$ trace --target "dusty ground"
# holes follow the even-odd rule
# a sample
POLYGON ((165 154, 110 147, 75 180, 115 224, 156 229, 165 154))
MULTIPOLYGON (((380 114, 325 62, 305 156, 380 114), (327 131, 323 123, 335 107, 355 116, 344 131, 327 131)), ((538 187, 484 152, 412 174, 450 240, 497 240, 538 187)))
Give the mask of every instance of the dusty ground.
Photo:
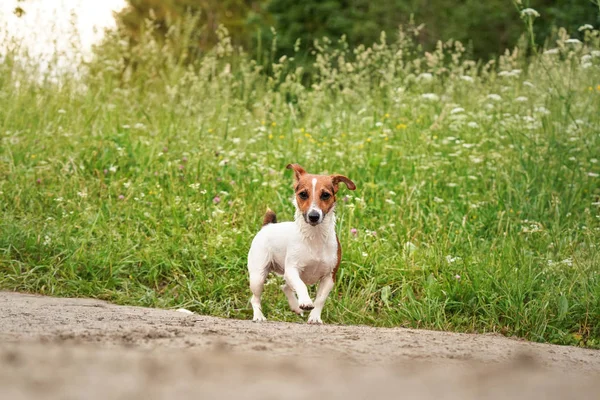
POLYGON ((371 399, 385 396, 458 399, 478 398, 596 399, 600 390, 600 351, 531 343, 491 335, 472 335, 403 329, 387 329, 352 326, 316 326, 270 322, 262 324, 179 313, 175 311, 117 306, 96 300, 55 298, 0 292, 0 396, 4 399, 179 399, 208 397, 257 399, 304 398, 315 396, 333 399, 371 399))

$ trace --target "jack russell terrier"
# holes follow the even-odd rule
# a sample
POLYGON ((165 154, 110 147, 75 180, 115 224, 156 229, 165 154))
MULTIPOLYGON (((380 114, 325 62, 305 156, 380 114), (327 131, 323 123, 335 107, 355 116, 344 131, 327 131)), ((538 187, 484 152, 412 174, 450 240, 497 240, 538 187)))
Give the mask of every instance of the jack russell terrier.
POLYGON ((303 316, 303 310, 311 310, 308 320, 308 324, 322 324, 321 313, 326 300, 334 285, 341 258, 341 247, 335 231, 335 208, 338 185, 341 181, 351 190, 355 190, 356 186, 350 179, 341 175, 309 175, 299 164, 289 164, 286 169, 293 169, 295 174, 294 189, 295 221, 276 223, 276 214, 269 209, 265 215, 262 228, 254 238, 248 256, 248 264, 250 287, 252 293, 253 321, 266 321, 261 309, 261 296, 267 275, 271 272, 284 276, 285 283, 281 288, 286 296, 292 311, 303 316), (319 282, 315 302, 311 301, 306 285, 312 285, 319 282))

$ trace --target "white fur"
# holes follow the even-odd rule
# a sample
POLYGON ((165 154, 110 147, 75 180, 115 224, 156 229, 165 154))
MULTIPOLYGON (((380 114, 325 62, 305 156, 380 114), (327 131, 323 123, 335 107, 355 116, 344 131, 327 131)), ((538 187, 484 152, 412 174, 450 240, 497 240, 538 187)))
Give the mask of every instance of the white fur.
MULTIPOLYGON (((307 214, 309 214, 313 211, 315 211, 319 214, 319 218, 318 223, 322 223, 323 221, 323 212, 319 207, 317 203, 316 189, 317 179, 313 177, 312 182, 312 202, 307 214)), ((294 198, 294 204, 297 204, 295 203, 295 199, 294 198)))
POLYGON ((263 227, 253 240, 248 256, 248 268, 250 276, 250 285, 253 295, 251 301, 253 309, 253 321, 266 321, 261 309, 260 298, 263 290, 264 282, 270 271, 284 276, 286 283, 282 287, 292 310, 301 315, 303 310, 312 309, 307 323, 322 323, 321 312, 334 283, 332 273, 337 263, 337 242, 335 230, 335 218, 334 209, 323 218, 321 209, 321 223, 315 226, 306 223, 296 205, 295 221, 270 224, 263 227), (320 281, 314 303, 310 298, 306 285, 312 285, 320 281))

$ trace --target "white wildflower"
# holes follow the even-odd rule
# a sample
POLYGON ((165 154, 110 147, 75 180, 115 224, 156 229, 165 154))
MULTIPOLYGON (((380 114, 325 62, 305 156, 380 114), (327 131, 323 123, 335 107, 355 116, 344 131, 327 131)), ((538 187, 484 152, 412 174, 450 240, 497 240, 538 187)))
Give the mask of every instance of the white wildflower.
POLYGON ((438 197, 435 197, 433 198, 434 202, 441 203, 445 202, 444 201, 444 200, 438 197))
POLYGON ((578 28, 578 32, 579 30, 580 32, 586 30, 593 30, 593 26, 589 24, 585 24, 581 26, 578 28))
POLYGON ((528 81, 524 81, 523 84, 525 86, 527 86, 533 88, 536 86, 534 84, 528 81))
POLYGON ((417 80, 422 80, 429 81, 433 79, 433 75, 430 73, 421 73, 417 78, 417 80))
POLYGON ((600 50, 594 50, 589 53, 593 56, 592 57, 596 58, 600 58, 600 50))
POLYGON ((478 123, 473 121, 472 121, 467 124, 467 126, 470 128, 474 128, 474 129, 479 127, 478 123))
POLYGON ((123 186, 126 188, 129 188, 131 186, 131 182, 129 181, 124 183, 123 182, 123 186))
POLYGON ((552 48, 554 49, 549 49, 543 52, 544 55, 552 55, 559 54, 559 52, 560 52, 558 48, 552 48))
POLYGON ((457 108, 452 109, 450 113, 453 114, 461 113, 465 111, 464 108, 460 107, 455 107, 457 108))
POLYGON ((44 238, 43 245, 46 246, 50 245, 52 241, 50 237, 47 235, 45 235, 44 238))
POLYGON ((82 191, 77 192, 77 195, 82 198, 86 198, 88 195, 86 191, 84 190, 82 191))
POLYGON ((453 188, 458 186, 457 184, 453 182, 450 182, 445 185, 448 187, 449 187, 453 188))
POLYGON ((461 257, 454 257, 450 255, 447 255, 446 257, 446 261, 450 264, 461 260, 461 257))
POLYGON ((362 252, 362 256, 366 258, 367 256, 368 258, 368 253, 364 252, 362 252))
POLYGON ((115 173, 116 172, 118 167, 113 165, 112 164, 109 168, 109 171, 113 173, 115 173))
POLYGON ((587 175, 591 177, 599 177, 600 175, 597 173, 592 172, 588 172, 588 174, 587 175))
POLYGON ((459 77, 461 78, 460 79, 467 82, 474 82, 474 80, 471 76, 463 75, 459 77))
POLYGON ((565 41, 566 44, 581 44, 581 41, 578 39, 574 38, 570 38, 565 41))
POLYGON ((60 114, 66 114, 66 111, 63 109, 59 109, 57 112, 60 114))
POLYGON ((500 95, 492 93, 487 96, 488 99, 495 101, 501 101, 502 99, 500 95))
POLYGON ((528 98, 524 96, 520 96, 515 99, 516 102, 527 102, 528 100, 528 98))
POLYGON ((389 204, 393 205, 396 203, 391 199, 386 199, 385 202, 389 204))
POLYGON ((418 247, 414 244, 411 242, 409 241, 404 244, 404 249, 407 253, 411 253, 417 250, 418 247))
POLYGON ((437 101, 439 100, 439 96, 433 93, 425 93, 421 95, 422 98, 428 100, 433 101, 437 101))
POLYGON ((194 190, 198 190, 200 186, 200 183, 193 183, 189 185, 190 188, 194 190))
POLYGON ((563 260, 562 259, 561 263, 568 266, 572 266, 573 265, 573 261, 572 258, 567 258, 563 260))
POLYGON ((122 125, 122 128, 128 130, 126 129, 130 129, 130 125, 126 124, 122 125))
POLYGON ((522 16, 526 16, 533 17, 533 18, 540 17, 540 15, 535 9, 531 8, 526 8, 522 10, 521 13, 522 16))

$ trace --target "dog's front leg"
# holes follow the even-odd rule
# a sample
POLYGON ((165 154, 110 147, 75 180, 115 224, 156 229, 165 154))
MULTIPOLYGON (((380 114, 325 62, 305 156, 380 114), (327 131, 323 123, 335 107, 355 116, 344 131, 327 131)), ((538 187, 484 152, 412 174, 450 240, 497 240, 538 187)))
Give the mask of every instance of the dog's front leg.
POLYGON ((311 300, 306 286, 300 277, 298 269, 296 265, 291 265, 286 261, 285 271, 284 278, 287 284, 291 286, 296 293, 298 297, 298 301, 300 309, 305 310, 312 310, 314 306, 311 300))
POLYGON ((318 288, 317 293, 314 304, 314 308, 310 314, 307 322, 310 324, 322 324, 321 313, 327 298, 334 285, 333 279, 331 275, 328 275, 321 279, 318 288))

